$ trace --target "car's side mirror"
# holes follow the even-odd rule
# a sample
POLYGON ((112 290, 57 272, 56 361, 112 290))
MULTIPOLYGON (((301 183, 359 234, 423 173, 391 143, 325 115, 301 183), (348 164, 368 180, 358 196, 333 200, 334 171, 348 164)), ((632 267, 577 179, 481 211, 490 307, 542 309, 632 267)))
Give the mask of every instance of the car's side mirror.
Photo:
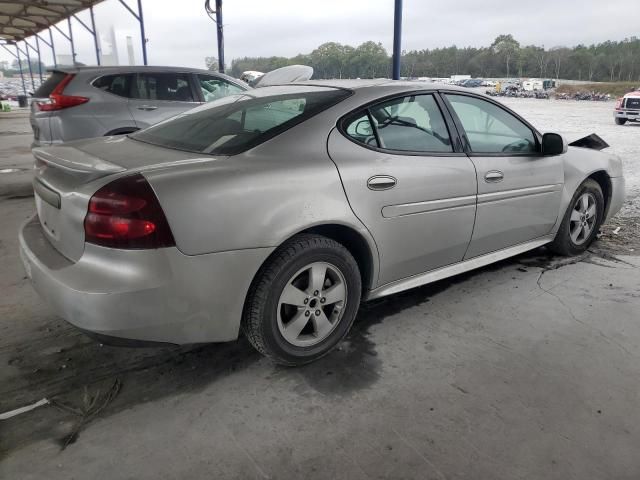
POLYGON ((559 155, 567 152, 568 149, 568 145, 565 139, 560 135, 556 133, 545 133, 542 138, 541 151, 542 155, 548 156, 559 155))

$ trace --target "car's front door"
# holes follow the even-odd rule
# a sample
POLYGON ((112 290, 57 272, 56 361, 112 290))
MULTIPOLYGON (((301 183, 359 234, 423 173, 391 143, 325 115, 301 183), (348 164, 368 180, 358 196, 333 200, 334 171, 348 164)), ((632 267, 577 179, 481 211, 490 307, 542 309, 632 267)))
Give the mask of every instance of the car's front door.
POLYGON ((329 134, 328 152, 337 166, 350 204, 354 212, 374 236, 380 256, 380 271, 378 286, 450 264, 461 261, 471 238, 475 213, 476 177, 472 161, 462 152, 456 152, 438 100, 433 94, 413 94, 388 100, 353 113, 329 134))
POLYGON ((478 200, 475 224, 472 240, 465 258, 470 258, 526 242, 549 234, 556 222, 559 212, 564 176, 562 156, 541 156, 537 135, 526 123, 494 102, 476 96, 456 93, 446 93, 445 97, 467 145, 468 153, 477 170, 478 200))
POLYGON ((136 80, 132 92, 132 96, 129 100, 129 108, 138 128, 143 129, 195 107, 201 103, 196 99, 190 81, 190 74, 168 72, 150 73, 139 73, 135 76, 136 80))

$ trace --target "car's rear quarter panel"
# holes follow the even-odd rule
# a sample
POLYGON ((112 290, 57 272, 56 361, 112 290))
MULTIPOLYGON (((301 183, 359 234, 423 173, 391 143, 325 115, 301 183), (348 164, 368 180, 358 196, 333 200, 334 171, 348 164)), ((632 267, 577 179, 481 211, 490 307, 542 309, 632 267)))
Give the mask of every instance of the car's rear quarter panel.
MULTIPOLYGON (((172 229, 178 248, 186 254, 193 255, 222 251, 277 246, 296 233, 317 225, 336 223, 350 226, 364 236, 369 234, 351 211, 343 189, 337 169, 326 153, 326 140, 332 124, 314 119, 285 132, 277 137, 243 154, 175 167, 156 169, 143 172, 157 194, 172 229)), ((367 238, 374 249, 373 239, 367 238)))

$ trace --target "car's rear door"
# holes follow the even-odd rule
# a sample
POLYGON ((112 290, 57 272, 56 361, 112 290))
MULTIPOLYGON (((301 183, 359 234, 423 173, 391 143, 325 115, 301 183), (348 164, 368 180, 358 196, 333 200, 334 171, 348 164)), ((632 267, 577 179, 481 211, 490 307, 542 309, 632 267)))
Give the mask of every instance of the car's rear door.
POLYGON ((477 171, 478 201, 475 224, 472 240, 465 258, 470 258, 526 242, 549 234, 558 217, 564 179, 563 156, 541 156, 538 136, 531 126, 496 102, 474 95, 457 92, 445 92, 443 96, 457 124, 469 155, 477 171))
POLYGON ((101 135, 127 133, 133 131, 137 128, 136 123, 128 107, 129 99, 132 93, 135 74, 123 72, 124 73, 109 74, 100 76, 91 81, 91 85, 95 91, 91 91, 92 99, 87 105, 90 109, 91 114, 102 127, 101 135))
POLYGON ((476 176, 472 161, 455 146, 455 139, 451 137, 439 98, 429 93, 417 93, 393 98, 357 111, 345 118, 329 135, 328 152, 338 168, 350 205, 357 216, 371 232, 377 245, 380 257, 380 271, 378 286, 450 264, 461 261, 471 238, 475 213, 476 189, 476 176))
POLYGON ((129 108, 138 128, 143 129, 195 107, 201 103, 194 92, 189 73, 163 72, 145 72, 136 74, 132 97, 129 101, 129 108))

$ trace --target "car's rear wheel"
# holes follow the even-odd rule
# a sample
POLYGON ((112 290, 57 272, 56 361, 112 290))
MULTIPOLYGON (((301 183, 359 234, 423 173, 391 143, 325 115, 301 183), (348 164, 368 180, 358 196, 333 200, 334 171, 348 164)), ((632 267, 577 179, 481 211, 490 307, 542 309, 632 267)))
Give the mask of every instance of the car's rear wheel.
POLYGON ((615 118, 615 123, 618 125, 624 125, 627 121, 627 119, 623 118, 615 118))
POLYGON ((258 273, 250 289, 245 306, 242 323, 243 331, 253 346, 260 352, 280 364, 294 366, 309 363, 325 355, 341 341, 350 329, 358 310, 361 293, 361 279, 358 266, 354 258, 344 246, 333 240, 319 235, 302 234, 291 239, 275 251, 258 273))
POLYGON ((601 187, 597 182, 591 179, 587 179, 577 189, 567 209, 561 225, 551 246, 552 251, 564 255, 577 255, 586 251, 595 238, 603 220, 605 204, 601 187))

